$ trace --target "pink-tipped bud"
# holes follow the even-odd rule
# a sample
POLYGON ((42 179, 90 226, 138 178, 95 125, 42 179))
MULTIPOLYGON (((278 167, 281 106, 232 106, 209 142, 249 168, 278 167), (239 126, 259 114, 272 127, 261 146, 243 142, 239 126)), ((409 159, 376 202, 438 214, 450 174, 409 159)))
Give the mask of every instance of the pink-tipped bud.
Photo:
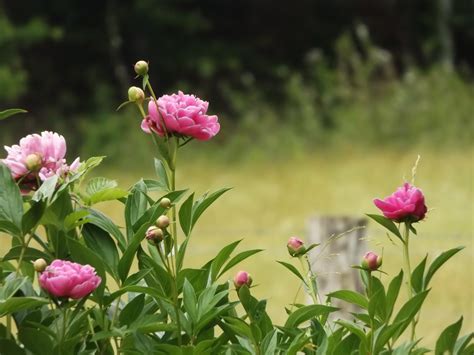
POLYGON ((160 206, 167 209, 168 208, 171 206, 171 200, 168 198, 162 198, 160 201, 160 206))
POLYGON ((164 215, 162 215, 157 219, 156 224, 159 228, 160 228, 164 229, 168 227, 170 223, 170 221, 168 217, 164 215))
POLYGON ((128 95, 129 101, 134 102, 138 104, 142 104, 145 98, 145 96, 144 92, 141 88, 134 86, 133 86, 128 89, 128 95))
POLYGON ((149 242, 158 243, 162 241, 163 239, 164 234, 162 230, 156 226, 152 226, 148 228, 146 232, 146 238, 149 242))
POLYGON ((382 264, 382 257, 370 251, 365 254, 361 263, 361 267, 369 271, 376 271, 382 264))
POLYGON ((137 64, 134 65, 134 69, 137 75, 143 76, 147 74, 149 69, 148 64, 146 61, 141 60, 135 63, 137 64))
POLYGON ((37 171, 41 168, 42 164, 42 160, 41 155, 37 153, 33 153, 26 156, 25 161, 24 160, 26 168, 30 171, 37 171))
POLYGON ((233 280, 235 288, 238 289, 244 285, 247 285, 249 288, 251 285, 253 280, 252 279, 250 275, 250 274, 245 271, 239 271, 235 276, 233 280))
POLYGON ((296 237, 290 237, 288 241, 287 246, 288 251, 291 256, 296 257, 303 255, 306 251, 306 249, 302 240, 296 237))
POLYGON ((33 262, 33 266, 35 270, 36 271, 40 273, 43 272, 46 268, 48 264, 47 263, 43 258, 39 258, 41 259, 38 259, 33 262))

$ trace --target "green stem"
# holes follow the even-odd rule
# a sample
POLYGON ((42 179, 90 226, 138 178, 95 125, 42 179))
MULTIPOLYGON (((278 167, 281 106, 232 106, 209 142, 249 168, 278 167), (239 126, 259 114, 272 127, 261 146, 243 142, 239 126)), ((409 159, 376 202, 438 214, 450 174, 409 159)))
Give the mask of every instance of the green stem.
MULTIPOLYGON (((370 324, 369 343, 369 354, 373 354, 373 348, 374 344, 373 343, 374 325, 374 321, 373 316, 370 316, 370 324)), ((368 271, 368 284, 367 295, 370 303, 370 299, 372 296, 372 278, 371 271, 368 271)))
POLYGON ((29 244, 34 234, 34 231, 32 231, 29 235, 29 236, 25 243, 23 244, 18 261, 18 264, 16 270, 16 274, 18 274, 20 270, 22 261, 23 261, 25 251, 29 244))
POLYGON ((7 326, 7 330, 6 339, 10 339, 11 337, 11 314, 7 314, 6 319, 7 326))
MULTIPOLYGON (((410 228, 409 221, 405 223, 404 233, 403 238, 404 236, 403 251, 404 272, 406 277, 407 293, 410 300, 413 296, 413 290, 411 280, 411 269, 409 251, 409 238, 410 228)), ((413 341, 415 337, 415 329, 416 325, 415 320, 413 320, 411 330, 411 341, 413 341)))
POLYGON ((304 273, 305 279, 306 284, 309 289, 309 293, 312 299, 314 304, 321 304, 319 297, 315 280, 315 276, 312 272, 310 267, 310 263, 308 259, 307 255, 304 255, 304 262, 303 260, 303 256, 298 257, 298 258, 300 262, 304 273))

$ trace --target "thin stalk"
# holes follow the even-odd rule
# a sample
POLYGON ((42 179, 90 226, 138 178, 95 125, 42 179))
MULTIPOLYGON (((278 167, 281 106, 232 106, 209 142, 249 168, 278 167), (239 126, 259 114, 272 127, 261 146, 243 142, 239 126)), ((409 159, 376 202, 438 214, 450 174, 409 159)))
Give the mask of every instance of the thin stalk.
POLYGON ((320 304, 321 302, 314 282, 312 281, 316 279, 315 278, 310 268, 310 264, 306 254, 303 261, 303 256, 298 257, 299 260, 301 264, 303 272, 304 272, 305 280, 306 284, 309 289, 309 292, 314 304, 320 304))
MULTIPOLYGON (((374 321, 372 316, 370 316, 370 324, 369 343, 369 354, 373 354, 373 348, 374 344, 373 343, 374 325, 374 321)), ((371 271, 368 271, 368 285, 367 294, 369 301, 372 296, 372 278, 371 271)))
MULTIPOLYGON (((410 231, 408 222, 406 222, 405 225, 403 237, 404 237, 403 250, 404 273, 406 278, 407 293, 410 300, 413 296, 413 290, 411 280, 411 269, 409 251, 409 235, 410 231)), ((415 332, 416 322, 413 318, 411 329, 411 341, 413 341, 415 337, 415 332)))
POLYGON ((32 231, 24 244, 23 243, 22 249, 20 253, 16 270, 16 274, 18 274, 20 270, 21 264, 23 260, 25 251, 29 244, 34 234, 34 231, 32 231))
POLYGON ((6 339, 10 339, 11 337, 11 314, 7 314, 6 319, 7 326, 7 330, 6 339))

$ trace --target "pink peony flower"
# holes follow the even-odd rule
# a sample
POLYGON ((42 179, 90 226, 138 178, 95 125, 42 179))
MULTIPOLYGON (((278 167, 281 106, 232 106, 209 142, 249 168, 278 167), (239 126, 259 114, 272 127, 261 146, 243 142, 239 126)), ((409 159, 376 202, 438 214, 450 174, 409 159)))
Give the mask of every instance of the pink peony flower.
POLYGON ((298 256, 303 255, 306 250, 304 246, 304 242, 300 239, 296 237, 290 237, 288 241, 287 246, 288 251, 291 256, 298 256))
POLYGON ((199 140, 208 140, 215 136, 220 130, 220 126, 216 115, 206 115, 209 103, 200 99, 193 95, 187 95, 180 91, 176 94, 170 95, 164 95, 158 99, 158 110, 155 102, 152 98, 148 105, 149 114, 142 122, 141 126, 143 130, 148 133, 152 131, 163 137, 165 133, 163 127, 163 122, 167 132, 175 135, 193 137, 199 140))
POLYGON ((374 199, 374 204, 383 212, 384 216, 397 222, 416 222, 422 220, 425 216, 427 209, 425 202, 424 196, 421 190, 407 183, 400 187, 391 195, 382 200, 378 199, 374 199))
POLYGON ((80 165, 79 158, 76 158, 72 164, 68 166, 65 159, 66 149, 66 142, 63 136, 52 132, 45 131, 40 134, 36 134, 28 135, 20 140, 19 145, 7 146, 4 147, 8 154, 6 158, 1 161, 10 168, 14 179, 21 182, 21 188, 27 191, 38 189, 38 180, 43 181, 52 176, 57 175, 63 178, 70 172, 76 172, 80 165))
POLYGON ((76 263, 57 259, 52 262, 39 277, 39 282, 41 286, 52 295, 58 297, 69 297, 75 299, 83 298, 95 290, 101 282, 101 278, 97 276, 94 268, 89 265, 83 265, 76 263))
POLYGON ((361 265, 361 267, 367 270, 374 271, 376 271, 382 264, 382 257, 377 255, 373 252, 367 252, 364 256, 361 265))
POLYGON ((235 286, 237 290, 238 289, 244 285, 247 285, 249 288, 251 285, 253 280, 252 279, 250 275, 245 271, 239 271, 235 276, 233 281, 235 286))

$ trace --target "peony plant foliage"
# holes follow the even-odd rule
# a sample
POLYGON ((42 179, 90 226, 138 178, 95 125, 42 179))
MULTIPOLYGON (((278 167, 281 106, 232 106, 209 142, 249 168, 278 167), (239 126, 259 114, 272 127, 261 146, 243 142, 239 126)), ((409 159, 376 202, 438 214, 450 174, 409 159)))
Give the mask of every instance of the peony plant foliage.
MULTIPOLYGON (((384 227, 401 249, 404 261, 403 270, 382 282, 382 256, 372 251, 360 256, 361 264, 356 265, 364 286, 363 290, 334 290, 328 294, 321 294, 318 285, 318 275, 310 263, 309 253, 325 246, 307 245, 302 238, 292 236, 286 243, 289 258, 277 262, 289 272, 287 277, 296 277, 306 291, 309 301, 303 305, 289 297, 286 322, 275 323, 266 310, 267 300, 255 297, 252 290, 269 282, 284 283, 283 275, 274 280, 254 280, 245 269, 246 259, 259 253, 261 249, 239 250, 239 240, 226 244, 211 260, 203 260, 200 267, 189 267, 187 255, 194 238, 194 228, 202 215, 229 189, 225 188, 199 196, 179 186, 176 176, 178 156, 192 140, 207 142, 220 132, 220 122, 207 101, 181 91, 157 97, 150 81, 147 61, 139 61, 133 66, 141 85, 130 87, 126 104, 137 107, 137 128, 155 144, 155 177, 140 180, 127 189, 122 188, 112 179, 87 175, 102 162, 103 156, 69 162, 66 158, 66 139, 58 133, 47 131, 26 136, 16 145, 5 147, 7 154, 0 162, 0 238, 11 247, 0 260, 0 354, 298 354, 421 354, 433 351, 437 354, 474 354, 473 333, 459 337, 463 318, 441 330, 436 344, 423 344, 416 330, 418 324, 430 320, 420 316, 420 311, 430 293, 450 291, 431 289, 430 282, 441 266, 463 248, 459 247, 446 251, 429 262, 426 256, 413 268, 409 241, 416 241, 416 224, 425 219, 427 209, 422 191, 407 182, 386 199, 373 201, 383 215, 369 214, 372 219, 384 227), (113 201, 123 209, 123 223, 116 222, 96 207, 104 201, 113 201), (339 309, 333 305, 334 298, 355 305, 357 310, 343 319, 336 319, 332 314, 339 309), (406 288, 406 296, 401 295, 401 288, 406 288)), ((0 112, 1 119, 25 110, 12 109, 0 112)))

